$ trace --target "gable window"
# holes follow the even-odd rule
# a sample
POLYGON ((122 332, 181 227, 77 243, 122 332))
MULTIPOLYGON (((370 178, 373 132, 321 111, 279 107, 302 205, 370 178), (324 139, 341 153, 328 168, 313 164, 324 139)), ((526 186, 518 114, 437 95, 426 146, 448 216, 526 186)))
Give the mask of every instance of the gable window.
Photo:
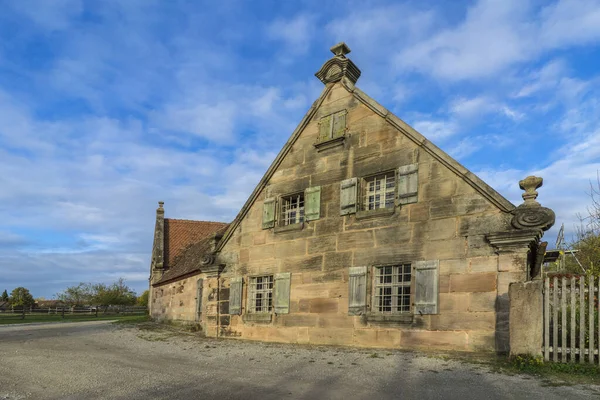
POLYGON ((362 181, 363 195, 362 209, 367 211, 385 208, 394 208, 395 204, 396 186, 396 177, 394 172, 390 172, 365 178, 362 181))
POLYGON ((270 313, 273 306, 273 275, 267 275, 265 276, 250 277, 249 281, 248 296, 248 313, 270 313))
POLYGON ((294 224, 298 224, 304 222, 305 205, 304 198, 304 193, 297 193, 297 194, 281 197, 281 212, 280 225, 285 226, 294 224))
POLYGON ((411 264, 402 264, 400 265, 375 267, 373 305, 372 310, 377 313, 386 314, 407 313, 411 313, 411 264))

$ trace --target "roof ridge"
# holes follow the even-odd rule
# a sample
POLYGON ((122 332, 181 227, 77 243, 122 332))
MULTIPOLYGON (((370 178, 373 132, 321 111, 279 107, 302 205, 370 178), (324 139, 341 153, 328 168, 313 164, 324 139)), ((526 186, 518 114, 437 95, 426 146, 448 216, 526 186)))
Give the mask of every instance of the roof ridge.
POLYGON ((188 222, 195 223, 199 222, 200 223, 205 223, 220 224, 227 225, 231 223, 227 222, 214 221, 196 220, 184 219, 172 218, 165 218, 165 220, 168 220, 182 222, 188 222))

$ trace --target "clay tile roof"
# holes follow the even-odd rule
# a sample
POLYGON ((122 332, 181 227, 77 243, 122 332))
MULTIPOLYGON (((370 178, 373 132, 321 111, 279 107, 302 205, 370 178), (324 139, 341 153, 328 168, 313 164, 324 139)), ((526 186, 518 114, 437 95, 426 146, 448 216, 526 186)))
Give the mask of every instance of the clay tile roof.
POLYGON ((164 245, 166 271, 160 280, 154 284, 159 284, 179 278, 195 272, 199 272, 199 268, 202 257, 212 251, 213 247, 213 234, 222 234, 227 228, 229 224, 219 222, 170 219, 165 219, 164 228, 164 233, 165 247, 164 245))
POLYGON ((211 236, 225 227, 229 224, 218 222, 185 220, 175 219, 165 219, 164 226, 164 239, 165 243, 164 250, 164 258, 166 268, 171 268, 174 264, 175 259, 189 246, 211 236))

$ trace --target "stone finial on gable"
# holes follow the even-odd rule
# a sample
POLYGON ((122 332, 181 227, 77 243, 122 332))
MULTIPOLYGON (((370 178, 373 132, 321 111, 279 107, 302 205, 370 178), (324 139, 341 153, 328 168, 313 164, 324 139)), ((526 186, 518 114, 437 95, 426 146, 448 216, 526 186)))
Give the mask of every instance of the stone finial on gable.
POLYGON ((543 186, 543 178, 534 176, 530 176, 520 181, 519 182, 519 187, 526 192, 521 195, 524 201, 524 205, 530 206, 539 205, 539 203, 535 200, 538 196, 538 192, 535 190, 543 186))
POLYGON ((334 57, 327 61, 315 75, 322 82, 326 84, 339 81, 346 77, 354 85, 362 73, 358 68, 346 55, 352 51, 350 49, 343 41, 331 47, 330 51, 334 54, 334 57))
POLYGON ((513 215, 511 223, 516 229, 538 229, 542 231, 546 231, 554 225, 555 219, 555 213, 550 209, 542 206, 536 200, 538 193, 536 190, 543 185, 543 180, 541 177, 529 176, 519 182, 519 187, 526 192, 522 194, 524 202, 512 211, 513 215))

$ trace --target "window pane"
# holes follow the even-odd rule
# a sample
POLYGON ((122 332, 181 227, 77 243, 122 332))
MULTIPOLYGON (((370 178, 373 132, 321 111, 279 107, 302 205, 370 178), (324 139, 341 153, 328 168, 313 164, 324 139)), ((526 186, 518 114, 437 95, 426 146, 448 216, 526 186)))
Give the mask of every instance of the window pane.
POLYGON ((249 312, 255 313, 266 312, 270 312, 272 308, 272 300, 273 276, 264 276, 262 277, 251 277, 250 282, 248 298, 249 300, 248 304, 249 312))
POLYGON ((304 197, 303 193, 294 195, 281 198, 281 224, 282 226, 293 224, 300 223, 304 221, 304 197))
POLYGON ((395 176, 393 172, 372 177, 366 178, 364 180, 363 201, 363 206, 365 210, 374 210, 380 208, 393 208, 395 205, 395 176))
POLYGON ((397 313, 410 312, 411 307, 410 300, 411 269, 410 264, 402 264, 404 265, 379 267, 375 268, 374 311, 382 313, 397 313))

